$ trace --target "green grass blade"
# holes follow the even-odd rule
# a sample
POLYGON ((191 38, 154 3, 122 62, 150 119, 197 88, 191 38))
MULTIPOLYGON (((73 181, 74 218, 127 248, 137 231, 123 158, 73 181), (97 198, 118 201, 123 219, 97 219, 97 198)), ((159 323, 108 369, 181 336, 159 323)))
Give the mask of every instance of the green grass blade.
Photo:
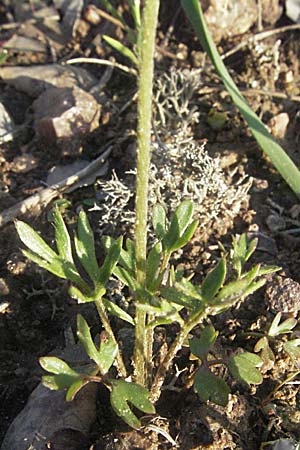
POLYGON ((207 26, 198 0, 181 0, 181 4, 194 28, 202 46, 211 59, 227 90, 231 96, 233 101, 240 111, 250 128, 253 135, 264 152, 269 158, 278 171, 296 195, 300 197, 300 172, 292 161, 282 148, 275 140, 268 131, 262 122, 252 110, 238 89, 226 68, 212 39, 207 26))
POLYGON ((113 6, 111 2, 107 0, 100 0, 100 4, 114 17, 120 21, 124 26, 128 26, 122 16, 118 13, 117 9, 113 6))
POLYGON ((109 45, 131 61, 135 66, 138 66, 138 60, 134 53, 127 47, 125 46, 119 41, 106 35, 102 35, 103 38, 109 45))

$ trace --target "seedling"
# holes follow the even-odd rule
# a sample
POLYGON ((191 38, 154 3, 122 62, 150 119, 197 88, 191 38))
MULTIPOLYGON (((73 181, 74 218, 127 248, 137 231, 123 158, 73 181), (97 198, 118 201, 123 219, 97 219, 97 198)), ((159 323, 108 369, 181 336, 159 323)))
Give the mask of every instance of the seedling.
MULTIPOLYGON (((137 428, 141 427, 140 414, 151 414, 155 412, 154 406, 161 394, 161 388, 177 354, 186 343, 194 329, 203 328, 199 338, 192 338, 189 342, 190 350, 199 360, 201 364, 194 377, 194 388, 203 400, 211 400, 223 405, 227 402, 229 389, 225 381, 219 378, 212 372, 208 356, 217 337, 214 328, 206 325, 208 319, 235 306, 264 284, 264 275, 278 269, 273 267, 264 267, 258 264, 249 269, 245 266, 256 246, 256 241, 248 241, 245 235, 235 239, 231 256, 223 255, 201 283, 195 283, 176 266, 176 252, 190 242, 199 223, 194 217, 194 205, 189 199, 179 204, 170 218, 162 205, 155 205, 152 216, 152 223, 156 239, 149 247, 147 241, 148 191, 150 156, 152 96, 155 37, 159 0, 147 0, 144 7, 142 24, 139 30, 136 56, 138 60, 139 78, 138 99, 136 213, 135 242, 127 239, 124 246, 122 237, 115 239, 108 237, 103 241, 106 252, 106 256, 102 265, 97 262, 94 236, 86 214, 82 210, 79 215, 76 233, 72 242, 66 225, 59 210, 55 210, 54 215, 56 250, 52 249, 29 225, 20 221, 15 223, 21 240, 29 250, 22 250, 27 257, 56 276, 67 280, 72 284, 68 293, 80 303, 95 303, 103 330, 100 335, 100 345, 96 344, 85 319, 80 314, 77 319, 77 335, 91 362, 80 370, 53 356, 41 358, 40 363, 49 374, 43 377, 43 382, 52 389, 66 389, 66 400, 72 400, 80 389, 90 382, 102 383, 109 391, 112 408, 130 427, 137 428), (111 321, 111 316, 116 316, 134 328, 135 339, 132 364, 126 367, 111 321), (179 329, 162 360, 154 371, 153 337, 156 327, 176 322, 179 329), (133 314, 105 297, 109 277, 116 277, 129 289, 133 304, 133 314), (235 276, 228 276, 230 264, 234 266, 235 276)), ((256 355, 246 352, 232 354, 225 363, 232 376, 247 383, 260 383, 263 379, 257 369, 262 360, 256 355)), ((139 24, 139 2, 135 0, 130 3, 138 28, 139 24)))
MULTIPOLYGON (((293 318, 288 318, 282 321, 281 322, 282 315, 281 311, 276 315, 271 324, 269 328, 256 343, 254 349, 255 353, 260 353, 260 355, 265 364, 269 364, 275 361, 275 355, 272 349, 270 344, 273 342, 281 343, 283 350, 287 353, 294 363, 298 369, 300 366, 300 338, 292 339, 286 341, 282 341, 282 335, 288 335, 292 334, 294 329, 298 323, 297 319, 293 318)), ((254 333, 255 336, 259 335, 261 333, 254 333)))

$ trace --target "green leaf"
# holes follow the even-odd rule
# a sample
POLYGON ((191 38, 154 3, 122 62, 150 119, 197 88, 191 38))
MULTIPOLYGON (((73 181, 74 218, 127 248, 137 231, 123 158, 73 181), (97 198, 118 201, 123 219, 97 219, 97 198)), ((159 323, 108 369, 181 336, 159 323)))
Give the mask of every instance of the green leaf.
POLYGON ((99 352, 98 351, 95 345, 91 336, 90 329, 85 319, 79 313, 77 316, 77 336, 81 344, 85 350, 90 359, 92 359, 102 371, 102 363, 99 352))
MULTIPOLYGON (((72 285, 69 289, 69 293, 70 297, 75 299, 79 302, 77 303, 83 303, 94 302, 96 298, 94 293, 92 294, 85 294, 78 289, 77 287, 73 286, 72 285)), ((105 294, 106 291, 104 287, 103 290, 98 290, 97 293, 97 297, 100 297, 105 294)))
POLYGON ((262 384, 263 378, 260 372, 257 368, 262 365, 262 361, 260 357, 252 353, 245 352, 243 353, 237 354, 231 357, 228 363, 228 367, 232 375, 236 378, 249 384, 262 384))
POLYGON ((117 344, 109 337, 100 339, 100 346, 99 351, 97 348, 92 338, 89 327, 85 319, 79 314, 77 317, 77 335, 80 342, 90 359, 91 359, 96 363, 100 370, 102 375, 104 375, 108 372, 114 361, 117 353, 117 344))
POLYGON ((127 286, 133 291, 137 290, 136 289, 135 281, 134 279, 129 272, 125 269, 117 266, 117 267, 114 268, 113 273, 119 280, 127 286))
POLYGON ((193 204, 190 200, 186 200, 181 203, 176 209, 170 224, 169 228, 162 241, 164 249, 169 252, 174 250, 172 249, 176 243, 183 235, 191 221, 193 214, 193 204))
POLYGON ((155 204, 152 211, 152 222, 153 228, 158 239, 162 240, 164 237, 166 233, 166 213, 164 207, 160 204, 155 204))
POLYGON ((181 305, 171 304, 163 298, 157 298, 153 297, 152 301, 148 301, 144 303, 139 303, 139 309, 144 311, 154 316, 156 318, 148 324, 149 327, 154 326, 176 322, 182 325, 183 320, 179 314, 179 311, 184 307, 181 305))
POLYGON ((252 294, 266 284, 266 279, 261 279, 255 282, 252 282, 244 292, 243 295, 244 298, 252 294))
POLYGON ((210 302, 214 297, 220 289, 224 282, 226 277, 226 262, 225 258, 222 258, 212 271, 208 273, 202 285, 201 289, 201 293, 203 298, 206 302, 210 302))
POLYGON ((290 333, 292 329, 296 326, 298 322, 295 318, 289 318, 285 320, 281 323, 280 322, 282 314, 281 312, 278 312, 273 320, 271 325, 268 331, 268 336, 274 337, 279 335, 282 334, 290 333))
POLYGON ((60 211, 57 207, 54 211, 54 216, 55 236, 57 249, 60 256, 63 260, 68 261, 73 264, 72 248, 71 244, 71 240, 66 226, 60 211))
POLYGON ((194 220, 187 228, 183 234, 174 244, 169 250, 170 251, 175 251, 185 246, 192 238, 198 226, 199 222, 198 220, 194 220))
POLYGON ((134 326, 135 324, 134 319, 126 312, 117 305, 107 299, 103 298, 102 300, 105 307, 108 312, 113 315, 119 318, 120 319, 125 321, 129 323, 134 326))
POLYGON ((69 387, 66 394, 66 400, 69 401, 73 401, 78 392, 86 385, 91 382, 89 378, 87 376, 86 378, 82 378, 72 383, 69 387))
POLYGON ((60 390, 67 389, 66 400, 69 401, 73 400, 75 396, 83 386, 90 382, 88 374, 82 374, 78 373, 69 367, 68 364, 58 358, 54 357, 41 357, 40 362, 41 366, 47 371, 56 374, 52 376, 46 375, 42 377, 42 384, 52 390, 60 390))
POLYGON ((106 374, 109 370, 113 364, 117 354, 118 348, 117 344, 111 337, 107 336, 103 336, 101 333, 100 338, 99 358, 101 362, 101 364, 102 374, 106 374))
POLYGON ((170 302, 173 303, 181 305, 185 307, 189 310, 192 310, 203 309, 203 304, 197 299, 191 296, 189 296, 179 291, 174 287, 161 287, 160 290, 161 296, 163 297, 170 302))
MULTIPOLYGON (((251 289, 251 284, 252 282, 259 272, 260 268, 260 265, 255 265, 250 271, 246 273, 240 279, 231 282, 224 286, 219 292, 217 296, 214 300, 213 304, 218 305, 222 305, 231 304, 245 295, 250 293, 251 289)), ((253 289, 255 290, 258 288, 254 284, 253 289)))
POLYGON ((225 381, 213 374, 210 370, 200 366, 195 376, 194 383, 194 390, 200 397, 203 402, 210 401, 222 406, 226 406, 228 402, 229 392, 229 388, 225 381))
POLYGON ((98 279, 99 275, 99 268, 95 252, 95 246, 94 235, 87 217, 86 213, 82 210, 79 215, 77 231, 78 235, 74 237, 76 252, 80 262, 87 273, 90 277, 93 282, 96 283, 98 279))
POLYGON ((106 0, 99 0, 101 4, 110 14, 121 22, 125 27, 127 26, 125 21, 122 16, 118 13, 117 9, 115 8, 114 7, 110 1, 106 0))
POLYGON ((113 272, 118 262, 121 253, 122 245, 122 237, 120 237, 114 242, 113 243, 109 249, 104 261, 104 262, 99 271, 98 282, 100 285, 105 286, 105 285, 113 272))
POLYGON ((76 377, 78 376, 78 373, 69 367, 69 365, 64 361, 59 358, 53 356, 50 356, 46 357, 41 357, 39 360, 40 364, 45 371, 55 374, 64 374, 76 377))
POLYGON ((203 301, 203 296, 202 298, 201 290, 196 286, 188 279, 184 277, 183 277, 179 280, 181 281, 176 281, 174 284, 177 290, 184 293, 186 295, 192 297, 199 300, 199 301, 203 301))
POLYGON ((260 355, 259 355, 263 362, 265 367, 271 368, 274 364, 275 360, 275 356, 271 348, 270 348, 268 340, 266 336, 263 336, 263 337, 259 339, 255 345, 254 350, 258 354, 260 351, 260 355))
POLYGON ((233 266, 237 272, 238 276, 238 278, 240 278, 244 264, 246 259, 245 258, 247 250, 247 238, 245 233, 241 235, 241 236, 233 238, 233 266))
POLYGON ((192 354, 203 360, 204 358, 205 360, 214 343, 218 335, 218 333, 212 325, 208 325, 203 329, 199 338, 193 337, 189 342, 190 350, 192 354))
POLYGON ((154 291, 158 288, 157 284, 157 280, 159 277, 159 269, 161 260, 162 250, 162 246, 160 242, 157 242, 152 248, 149 253, 147 257, 146 264, 146 286, 150 292, 154 291))
POLYGON ((112 388, 110 399, 112 407, 118 416, 120 417, 130 426, 137 429, 141 427, 141 422, 132 411, 129 405, 130 403, 139 410, 147 414, 151 414, 155 413, 155 408, 149 400, 150 393, 142 386, 134 383, 127 382, 123 380, 111 380, 112 388))
POLYGON ((282 148, 270 134, 262 122, 252 110, 238 89, 226 68, 211 37, 210 33, 204 19, 203 13, 200 6, 199 0, 181 0, 181 4, 193 26, 203 48, 208 54, 214 65, 234 103, 238 108, 250 127, 252 133, 262 149, 291 188, 296 195, 300 196, 300 172, 296 166, 282 148))
POLYGON ((57 258, 53 259, 51 263, 48 262, 44 260, 35 254, 31 252, 26 250, 22 250, 22 253, 29 259, 34 262, 39 266, 44 269, 57 276, 60 278, 66 279, 67 277, 64 270, 63 269, 63 265, 61 260, 57 258))
POLYGON ((124 45, 119 41, 109 36, 105 35, 101 36, 109 45, 120 53, 126 58, 127 58, 136 66, 138 66, 138 60, 136 56, 129 48, 124 45))
POLYGON ((48 372, 55 374, 56 375, 52 376, 46 375, 42 377, 42 381, 45 386, 52 390, 59 390, 69 388, 73 383, 78 381, 82 379, 81 375, 69 367, 69 365, 62 360, 56 357, 41 357, 39 360, 41 367, 48 372))
POLYGON ((248 245, 247 250, 245 254, 245 261, 248 261, 249 259, 255 251, 257 247, 258 243, 258 238, 255 238, 251 240, 248 245))
POLYGON ((135 27, 137 29, 141 26, 140 7, 140 0, 128 0, 132 16, 133 16, 135 27))
MULTIPOLYGON (((124 268, 130 272, 134 273, 135 271, 135 251, 134 246, 131 240, 130 239, 126 239, 126 246, 127 250, 121 249, 121 253, 119 259, 119 265, 120 265, 124 268)), ((108 251, 113 244, 116 243, 116 240, 108 236, 105 236, 102 240, 102 242, 106 250, 108 251)))
POLYGON ((277 271, 281 270, 281 267, 273 265, 270 265, 266 266, 262 266, 259 271, 259 276, 261 276, 277 272, 277 271))
POLYGON ((90 289, 89 285, 83 280, 77 270, 77 269, 74 264, 64 260, 62 262, 62 268, 64 272, 67 279, 68 279, 79 286, 80 288, 88 293, 90 289))
POLYGON ((16 219, 15 224, 19 236, 22 242, 29 248, 32 253, 36 253, 39 257, 45 260, 50 263, 54 260, 58 258, 58 256, 50 247, 40 236, 37 232, 36 232, 27 224, 21 221, 17 220, 16 219))
POLYGON ((295 363, 296 367, 299 368, 300 366, 300 340, 298 337, 297 339, 291 340, 289 341, 284 343, 283 347, 290 357, 295 363))

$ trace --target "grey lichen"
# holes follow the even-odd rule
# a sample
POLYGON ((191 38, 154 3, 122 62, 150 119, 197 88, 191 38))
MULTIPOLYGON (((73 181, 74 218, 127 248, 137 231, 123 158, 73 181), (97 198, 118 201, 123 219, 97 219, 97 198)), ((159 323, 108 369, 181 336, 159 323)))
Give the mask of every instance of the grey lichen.
MULTIPOLYGON (((210 157, 203 143, 198 143, 193 136, 193 125, 198 122, 199 116, 196 105, 195 96, 202 83, 201 78, 201 70, 178 70, 173 68, 169 73, 165 73, 157 77, 155 88, 154 101, 156 111, 154 122, 155 141, 152 146, 152 156, 150 172, 149 207, 149 215, 155 203, 159 202, 169 211, 173 211, 183 199, 190 199, 194 202, 195 210, 195 216, 199 219, 201 238, 206 238, 217 229, 218 234, 223 234, 232 226, 234 218, 240 213, 242 206, 248 203, 248 191, 252 181, 241 175, 239 179, 234 185, 230 182, 221 168, 219 159, 210 157)), ((97 202, 99 206, 97 209, 100 214, 99 228, 100 234, 119 232, 126 232, 132 236, 134 220, 135 170, 130 170, 120 181, 114 171, 110 180, 98 182, 97 202)))
MULTIPOLYGON (((229 185, 222 170, 218 159, 210 157, 205 149, 205 144, 198 145, 192 138, 184 138, 181 133, 174 136, 171 142, 166 145, 159 140, 153 145, 150 175, 149 204, 150 214, 155 203, 160 202, 167 210, 172 211, 184 199, 190 199, 194 202, 195 216, 199 218, 200 224, 200 230, 208 232, 208 223, 211 231, 221 226, 225 227, 225 223, 234 219, 240 211, 241 205, 247 201, 247 193, 251 183, 242 176, 238 184, 229 185)), ((101 218, 99 222, 99 230, 101 234, 123 229, 131 234, 135 218, 134 211, 134 171, 125 172, 124 179, 119 180, 114 171, 110 180, 98 182, 98 188, 97 201, 101 218)))

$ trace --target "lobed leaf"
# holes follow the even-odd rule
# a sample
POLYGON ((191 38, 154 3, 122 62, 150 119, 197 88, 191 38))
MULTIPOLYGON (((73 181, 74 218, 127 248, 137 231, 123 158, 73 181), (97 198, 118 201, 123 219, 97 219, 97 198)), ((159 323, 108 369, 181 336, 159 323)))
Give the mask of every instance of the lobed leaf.
POLYGON ((207 358, 207 356, 215 341, 218 335, 218 333, 212 325, 207 325, 202 331, 200 337, 193 337, 189 342, 190 350, 192 354, 203 360, 207 358))
POLYGON ((297 325, 298 321, 294 318, 289 318, 285 320, 281 323, 280 322, 282 316, 282 312, 278 312, 273 320, 271 325, 268 331, 268 336, 274 337, 279 335, 282 334, 290 333, 293 328, 297 325))
POLYGON ((100 356, 100 355, 95 345, 91 336, 90 329, 85 319, 79 313, 77 316, 77 336, 81 344, 85 350, 90 359, 91 359, 96 363, 98 367, 102 369, 102 362, 100 356))
POLYGON ((300 339, 298 338, 296 339, 295 339, 285 342, 283 346, 284 350, 287 352, 290 357, 295 363, 296 367, 299 368, 300 366, 300 339))
POLYGON ((155 408, 149 400, 150 393, 142 386, 135 383, 128 382, 121 380, 111 380, 112 388, 110 399, 112 407, 118 416, 120 417, 130 426, 137 429, 141 427, 141 423, 137 416, 132 411, 129 405, 130 404, 139 410, 147 414, 152 414, 155 412, 155 408))
POLYGON ((242 352, 244 353, 237 354, 231 357, 228 363, 228 367, 232 375, 236 378, 249 384, 261 384, 263 380, 261 372, 256 368, 262 365, 262 359, 257 355, 252 353, 246 352, 242 352))
POLYGON ((210 401, 222 406, 226 406, 228 402, 229 394, 229 388, 225 381, 214 374, 208 369, 200 366, 195 376, 194 383, 194 390, 200 397, 203 402, 210 401))

